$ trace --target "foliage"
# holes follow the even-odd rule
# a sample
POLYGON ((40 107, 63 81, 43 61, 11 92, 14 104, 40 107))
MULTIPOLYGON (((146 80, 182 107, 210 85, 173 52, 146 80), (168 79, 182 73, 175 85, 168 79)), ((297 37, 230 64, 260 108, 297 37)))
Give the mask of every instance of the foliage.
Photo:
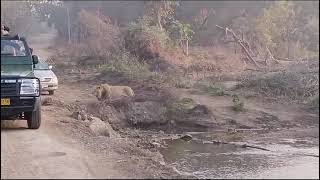
POLYGON ((319 51, 318 45, 316 45, 316 41, 319 45, 319 35, 318 22, 314 20, 309 18, 311 13, 307 14, 297 8, 294 2, 288 1, 275 1, 273 5, 268 8, 264 10, 261 16, 257 18, 256 23, 256 30, 259 38, 262 43, 272 51, 273 51, 276 57, 297 58, 295 57, 304 58, 313 57, 315 53, 310 53, 311 48, 310 45, 306 45, 314 38, 317 38, 313 44, 313 51, 319 51))
POLYGON ((232 93, 222 85, 218 83, 213 83, 212 81, 204 79, 203 79, 194 84, 194 85, 195 88, 199 88, 201 91, 206 93, 212 96, 230 96, 232 93))
POLYGON ((229 94, 223 87, 212 85, 207 86, 203 87, 203 90, 212 96, 222 96, 229 95, 229 94))
POLYGON ((86 44, 86 49, 89 55, 103 56, 108 54, 115 49, 119 49, 123 44, 120 31, 118 27, 111 24, 106 20, 101 17, 99 17, 95 14, 91 12, 85 10, 81 10, 78 14, 76 21, 74 22, 73 33, 76 38, 75 39, 76 42, 86 44))
POLYGON ((175 32, 176 32, 174 37, 179 41, 187 40, 189 41, 191 40, 194 33, 194 31, 192 29, 190 24, 181 22, 177 20, 174 20, 171 27, 172 35, 174 31, 175 32))
POLYGON ((171 73, 168 78, 169 83, 173 85, 174 87, 179 88, 190 89, 194 85, 194 81, 192 79, 183 77, 180 74, 176 73, 171 73))
POLYGON ((253 90, 267 97, 271 97, 284 98, 288 99, 292 101, 303 102, 308 98, 316 95, 319 90, 319 78, 317 73, 297 72, 280 72, 265 76, 259 76, 255 77, 251 76, 243 80, 240 86, 242 88, 253 90))
POLYGON ((146 78, 146 77, 150 75, 150 71, 148 69, 148 65, 139 62, 137 57, 133 57, 129 52, 121 51, 122 50, 115 52, 108 56, 106 63, 101 67, 102 71, 102 74, 110 76, 123 76, 127 78, 140 79, 146 78))
POLYGON ((261 17, 257 19, 257 28, 259 32, 261 32, 262 39, 264 40, 267 46, 274 48, 276 48, 279 39, 284 40, 284 39, 288 40, 290 34, 288 33, 293 32, 294 28, 294 23, 295 13, 293 7, 293 3, 289 1, 278 1, 274 3, 274 5, 269 8, 264 10, 262 15, 261 17))
POLYGON ((145 16, 144 17, 140 19, 136 22, 129 24, 124 36, 125 42, 125 46, 131 53, 144 59, 149 59, 159 57, 160 51, 167 48, 167 46, 169 43, 170 39, 166 32, 161 30, 160 28, 154 25, 151 25, 151 20, 149 17, 145 16))
POLYGON ((176 101, 170 102, 167 106, 167 112, 166 112, 169 117, 173 116, 182 112, 188 112, 193 109, 197 106, 197 104, 193 99, 189 98, 183 98, 181 99, 176 101))
POLYGON ((244 101, 241 99, 240 98, 238 95, 234 94, 235 95, 232 95, 233 100, 232 98, 233 105, 232 108, 234 111, 244 111, 244 101))
POLYGON ((185 48, 184 52, 185 51, 188 56, 189 52, 189 41, 191 40, 194 33, 194 32, 192 29, 190 24, 181 22, 177 20, 175 20, 172 23, 171 27, 170 25, 170 33, 174 40, 180 43, 180 45, 183 49, 183 45, 185 48))
POLYGON ((169 22, 173 20, 175 9, 179 4, 179 2, 177 1, 173 1, 162 0, 158 1, 150 1, 146 2, 145 7, 145 15, 150 17, 152 19, 153 25, 157 25, 160 30, 163 30, 163 27, 167 25, 169 22))

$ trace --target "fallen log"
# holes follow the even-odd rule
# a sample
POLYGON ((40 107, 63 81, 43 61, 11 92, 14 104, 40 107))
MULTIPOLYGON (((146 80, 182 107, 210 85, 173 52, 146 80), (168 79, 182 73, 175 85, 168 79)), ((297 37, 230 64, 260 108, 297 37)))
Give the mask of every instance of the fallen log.
POLYGON ((270 60, 272 60, 279 64, 279 61, 276 59, 275 59, 270 50, 267 46, 266 48, 270 58, 272 59, 270 60))
POLYGON ((190 135, 181 135, 183 136, 178 139, 180 139, 188 142, 192 140, 193 141, 199 142, 201 143, 205 143, 210 144, 208 143, 217 144, 228 144, 243 148, 251 148, 267 151, 271 151, 271 150, 257 146, 244 144, 241 144, 229 142, 219 141, 213 140, 207 141, 195 138, 194 138, 190 135))

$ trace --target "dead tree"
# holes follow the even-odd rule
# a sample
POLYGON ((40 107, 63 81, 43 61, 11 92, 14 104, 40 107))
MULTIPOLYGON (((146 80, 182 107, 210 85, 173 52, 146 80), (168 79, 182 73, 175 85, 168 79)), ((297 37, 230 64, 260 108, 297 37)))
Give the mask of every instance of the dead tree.
POLYGON ((256 61, 254 59, 251 54, 252 53, 250 49, 248 49, 249 47, 249 43, 246 43, 239 38, 233 31, 233 30, 226 27, 227 28, 224 28, 218 25, 215 26, 218 27, 220 29, 224 30, 226 35, 227 35, 228 32, 230 32, 234 39, 234 41, 240 45, 243 51, 246 55, 249 60, 253 62, 253 63, 256 67, 260 68, 260 67, 256 61), (246 46, 247 44, 247 48, 246 46))

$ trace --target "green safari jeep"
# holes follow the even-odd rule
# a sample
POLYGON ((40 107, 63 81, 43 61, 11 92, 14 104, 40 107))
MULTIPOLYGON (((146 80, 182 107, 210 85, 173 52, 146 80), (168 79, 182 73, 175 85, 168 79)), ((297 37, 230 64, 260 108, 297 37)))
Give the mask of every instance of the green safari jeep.
POLYGON ((32 49, 28 45, 24 37, 19 37, 19 35, 11 36, 7 35, 5 36, 1 36, 1 120, 9 120, 22 119, 27 120, 28 128, 31 129, 38 129, 41 123, 41 119, 40 80, 34 76, 34 65, 38 63, 38 58, 36 55, 32 55, 32 49))

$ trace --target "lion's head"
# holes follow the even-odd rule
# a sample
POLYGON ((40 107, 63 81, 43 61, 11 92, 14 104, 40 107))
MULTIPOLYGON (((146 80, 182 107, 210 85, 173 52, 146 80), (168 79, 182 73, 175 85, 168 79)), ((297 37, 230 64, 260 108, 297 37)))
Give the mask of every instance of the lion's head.
POLYGON ((100 85, 96 87, 93 93, 98 100, 101 101, 102 99, 102 95, 103 87, 102 89, 101 85, 100 85))

